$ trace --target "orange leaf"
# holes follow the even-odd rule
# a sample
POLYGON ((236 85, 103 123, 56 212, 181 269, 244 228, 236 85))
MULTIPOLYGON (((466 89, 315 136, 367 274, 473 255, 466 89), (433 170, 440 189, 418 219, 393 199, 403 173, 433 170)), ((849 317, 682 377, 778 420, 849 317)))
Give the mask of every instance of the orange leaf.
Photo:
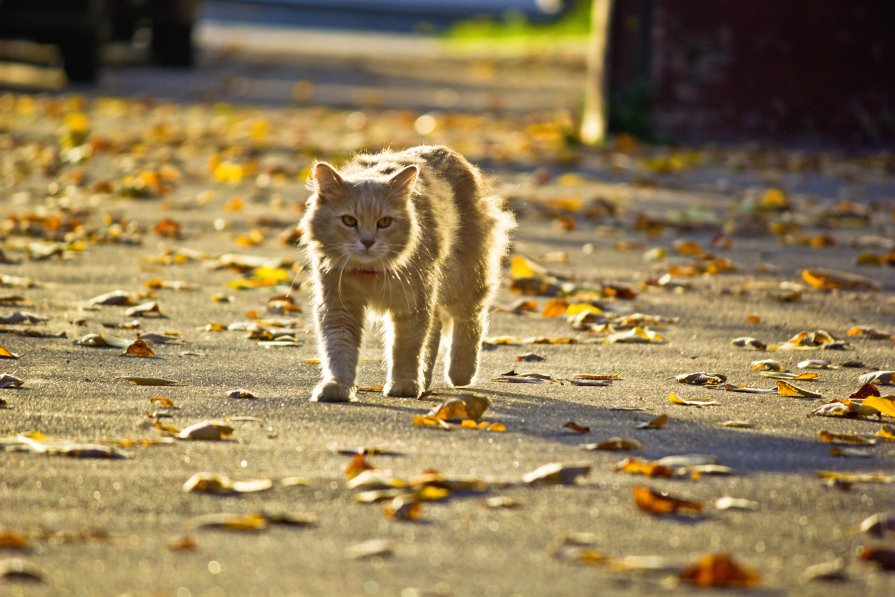
POLYGON ((656 515, 675 514, 682 512, 688 513, 694 515, 700 513, 704 505, 700 502, 694 502, 674 497, 667 494, 657 492, 647 487, 641 486, 635 486, 633 489, 633 495, 636 505, 642 510, 648 513, 656 515))
POLYGON ((543 317, 552 318, 564 316, 569 305, 567 302, 561 299, 552 299, 546 303, 543 313, 543 317))
POLYGON ((364 453, 357 453, 343 469, 343 472, 348 480, 355 477, 362 472, 368 470, 374 470, 376 467, 369 463, 365 458, 364 453))
POLYGON ((580 434, 585 434, 590 432, 590 428, 586 426, 582 426, 572 421, 564 423, 563 428, 569 429, 580 434))
POLYGON ((784 396, 806 398, 822 398, 822 395, 793 385, 781 380, 777 382, 777 390, 779 395, 784 396))
POLYGON ((758 573, 735 562, 729 554, 707 554, 694 564, 681 571, 679 578, 683 581, 702 587, 723 588, 732 587, 740 587, 744 588, 757 586, 761 580, 758 573))
POLYGON ((626 458, 617 464, 614 469, 618 472, 625 472, 631 474, 638 474, 650 477, 656 477, 671 478, 673 475, 673 471, 670 467, 634 458, 626 458))
POLYGON ((141 357, 153 357, 157 355, 145 340, 138 338, 131 344, 127 348, 123 354, 124 356, 141 357))

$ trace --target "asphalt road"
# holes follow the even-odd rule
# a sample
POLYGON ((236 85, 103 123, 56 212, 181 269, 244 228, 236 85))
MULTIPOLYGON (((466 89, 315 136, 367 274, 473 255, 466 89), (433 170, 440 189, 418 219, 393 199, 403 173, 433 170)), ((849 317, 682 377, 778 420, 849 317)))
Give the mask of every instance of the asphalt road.
MULTIPOLYGON (((638 595, 651 592, 712 593, 675 580, 680 569, 711 553, 727 553, 761 577, 754 594, 886 595, 895 592, 895 576, 856 556, 860 545, 894 546, 891 534, 877 542, 857 529, 862 519, 894 508, 891 484, 859 482, 831 487, 816 476, 819 471, 895 473, 893 444, 880 442, 859 458, 834 457, 818 431, 874 436, 885 421, 808 416, 825 401, 854 393, 861 373, 895 369, 892 341, 846 335, 857 324, 895 332, 895 268, 854 265, 859 254, 892 251, 892 158, 734 148, 693 152, 623 145, 598 152, 565 145, 561 132, 574 95, 557 93, 550 111, 538 99, 581 69, 580 55, 478 60, 434 56, 381 60, 328 56, 325 68, 295 77, 295 63, 242 50, 206 56, 208 68, 190 77, 122 63, 84 101, 14 94, 0 98, 3 182, 0 211, 4 226, 2 275, 32 278, 37 286, 2 288, 2 317, 23 310, 48 318, 44 323, 1 325, 0 344, 20 358, 0 360, 0 371, 23 379, 21 388, 0 390, 0 438, 33 432, 80 441, 164 438, 147 413, 179 429, 203 420, 235 417, 230 441, 184 441, 124 448, 130 459, 72 458, 8 448, 0 453, 0 526, 28 537, 28 550, 0 549, 0 559, 19 557, 38 567, 40 580, 0 579, 0 593, 27 595, 638 595), (304 197, 302 174, 316 156, 334 159, 357 148, 450 142, 487 167, 520 219, 512 249, 597 292, 593 297, 614 315, 642 313, 675 320, 654 328, 671 341, 661 344, 605 343, 606 334, 574 331, 564 318, 543 318, 544 296, 535 313, 494 312, 490 334, 519 340, 484 351, 476 392, 492 400, 483 419, 504 424, 507 431, 418 429, 412 419, 459 392, 436 383, 433 395, 414 402, 364 392, 356 405, 309 404, 318 369, 306 298, 299 286, 289 346, 265 346, 242 330, 218 331, 216 326, 281 317, 264 312, 269 298, 289 285, 236 291, 237 271, 214 268, 226 252, 301 262, 297 249, 276 239, 298 218, 304 197), (417 521, 391 521, 377 505, 357 503, 342 470, 351 458, 333 450, 386 445, 394 454, 369 456, 369 462, 406 480, 428 469, 482 482, 478 491, 452 491, 444 501, 424 502, 417 521), (175 332, 183 344, 156 344, 157 358, 122 357, 120 348, 76 347, 74 340, 99 332, 132 339, 137 331, 102 327, 134 320, 119 306, 87 307, 89 299, 109 291, 146 292, 145 282, 158 278, 196 285, 192 290, 155 290, 164 318, 141 317, 139 332, 175 332), (775 357, 790 371, 803 359, 861 360, 867 367, 824 369, 816 381, 792 382, 824 398, 739 393, 680 384, 674 376, 701 371, 724 374, 734 384, 774 389, 749 363, 775 357), (418 90, 435 77, 442 97, 490 96, 493 111, 444 107, 421 92, 393 105, 387 81, 372 76, 361 86, 380 93, 325 103, 314 95, 330 81, 353 81, 365 68, 400 72, 418 90), (614 471, 627 455, 646 460, 683 454, 712 455, 733 474, 667 479, 614 471), (263 80, 262 63, 279 72, 300 98, 253 107, 225 104, 233 70, 263 80), (260 512, 314 514, 317 523, 244 532, 195 528, 199 515, 260 512), (819 328, 849 342, 848 350, 756 351, 733 347, 730 340, 749 335, 771 344, 819 328), (244 479, 273 478, 273 490, 232 496, 185 493, 181 486, 202 471, 244 479), (691 266, 693 258, 676 253, 675 243, 686 237, 737 266, 735 271, 658 280, 673 266, 691 266), (699 515, 653 516, 638 509, 631 495, 639 485, 705 504, 699 515), (849 270, 876 282, 880 290, 815 290, 800 278, 803 267, 849 270), (82 221, 59 246, 20 232, 22 214, 32 214, 38 232, 42 215, 70 215, 82 221), (529 486, 524 474, 552 461, 592 467, 575 485, 529 486), (80 124, 69 113, 86 113, 95 155, 82 163, 60 149, 60 138, 80 124), (804 581, 806 567, 842 560, 844 581, 804 581), (615 437, 637 440, 644 446, 634 453, 582 450, 582 446, 615 437), (388 541, 389 552, 355 560, 347 550, 373 538, 388 541), (565 381, 580 373, 620 376, 606 387, 577 386, 565 381), (526 384, 495 381, 509 371, 551 375, 551 383, 526 384), (751 501, 756 510, 719 510, 714 501, 726 495, 751 501), (122 377, 162 377, 179 383, 168 387, 134 386, 122 377), (184 247, 200 258, 164 266, 159 258, 184 247), (668 402, 671 391, 684 399, 715 398, 717 406, 682 406, 668 402), (152 231, 166 217, 180 224, 179 239, 152 231), (628 556, 657 556, 659 570, 646 571, 628 556), (664 412, 670 419, 662 430, 636 427, 664 412), (575 338, 575 344, 531 344, 531 337, 575 338), (188 536, 196 542, 192 549, 172 550, 168 542, 188 536), (853 201, 859 218, 833 209, 840 200, 853 201), (22 337, 22 331, 65 332, 64 338, 22 337), (516 507, 484 507, 494 496, 507 496, 516 507), (180 408, 166 412, 150 399, 164 395, 180 408), (104 98, 135 93, 141 81, 143 97, 119 102, 104 98), (774 203, 769 188, 784 188, 788 205, 774 203), (633 299, 612 298, 610 288, 633 290, 633 299), (584 435, 562 427, 569 420, 591 429, 584 435), (644 259, 656 247, 669 253, 665 261, 644 259), (189 91, 199 81, 209 83, 204 98, 189 91), (249 390, 256 399, 228 398, 235 389, 249 390), (530 351, 546 358, 541 362, 516 361, 530 351), (307 483, 283 487, 281 479, 297 476, 307 483), (748 428, 722 426, 732 420, 749 422, 748 428)), ((363 353, 359 384, 382 385, 381 344, 372 330, 363 353)), ((498 301, 505 306, 517 299, 507 279, 498 301)))

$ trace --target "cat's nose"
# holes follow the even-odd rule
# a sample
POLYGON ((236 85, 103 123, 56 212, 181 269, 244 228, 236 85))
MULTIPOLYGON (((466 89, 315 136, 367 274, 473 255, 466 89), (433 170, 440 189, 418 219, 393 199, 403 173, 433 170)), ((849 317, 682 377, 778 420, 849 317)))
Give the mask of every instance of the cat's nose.
POLYGON ((362 239, 361 242, 367 250, 368 249, 375 243, 375 239, 362 239))

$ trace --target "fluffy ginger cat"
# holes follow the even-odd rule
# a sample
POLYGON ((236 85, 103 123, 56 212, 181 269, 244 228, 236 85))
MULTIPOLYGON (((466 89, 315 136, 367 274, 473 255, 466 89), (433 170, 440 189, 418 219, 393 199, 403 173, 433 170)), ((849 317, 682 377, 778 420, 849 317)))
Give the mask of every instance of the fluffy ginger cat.
POLYGON ((320 161, 314 168, 311 197, 301 223, 302 241, 311 262, 313 306, 323 378, 313 391, 311 401, 343 402, 356 400, 355 376, 365 320, 369 312, 385 315, 388 380, 383 393, 388 396, 419 397, 430 385, 443 328, 452 330, 445 377, 453 387, 472 384, 477 371, 481 341, 487 327, 488 309, 499 284, 499 261, 507 248, 509 231, 514 227, 513 216, 502 210, 500 198, 488 194, 481 172, 450 148, 422 146, 399 152, 358 155, 340 170, 320 161))

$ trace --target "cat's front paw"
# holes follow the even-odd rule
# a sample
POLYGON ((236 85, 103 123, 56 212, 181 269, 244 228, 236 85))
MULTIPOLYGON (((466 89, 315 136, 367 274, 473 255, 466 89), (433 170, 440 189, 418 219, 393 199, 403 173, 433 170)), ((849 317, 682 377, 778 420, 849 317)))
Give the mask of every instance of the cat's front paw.
POLYGON ((314 389, 311 398, 311 402, 351 402, 356 401, 355 387, 340 383, 334 380, 321 381, 314 389))
POLYGON ((422 391, 420 384, 417 380, 392 380, 386 385, 383 391, 384 395, 392 397, 405 397, 420 398, 422 391))

